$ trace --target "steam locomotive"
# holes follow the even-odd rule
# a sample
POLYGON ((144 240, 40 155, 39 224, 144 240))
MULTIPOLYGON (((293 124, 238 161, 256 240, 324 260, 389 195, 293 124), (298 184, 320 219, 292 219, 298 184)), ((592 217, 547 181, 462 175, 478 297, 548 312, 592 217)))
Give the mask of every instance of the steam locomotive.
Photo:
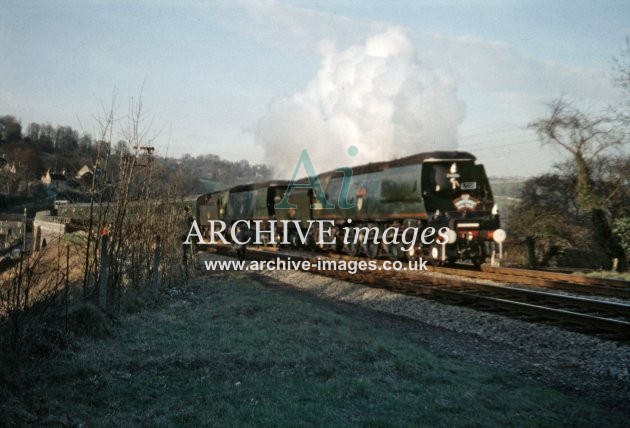
POLYGON ((239 186, 199 196, 196 201, 196 219, 204 237, 211 233, 208 224, 215 220, 222 220, 228 227, 244 220, 255 221, 266 230, 276 230, 277 234, 284 232, 284 238, 275 240, 267 235, 265 242, 338 251, 353 255, 412 259, 422 256, 439 265, 459 261, 470 261, 475 265, 481 265, 489 256, 494 261, 502 257, 502 244, 507 234, 500 228, 500 220, 484 167, 470 153, 455 151, 438 151, 418 154, 390 161, 366 164, 352 168, 352 177, 348 178, 347 167, 329 171, 314 177, 305 177, 293 183, 288 181, 272 181, 239 186), (413 242, 405 241, 404 232, 410 229, 422 232, 439 230, 443 239, 435 239, 429 246, 415 234, 413 242), (327 227, 326 235, 336 238, 324 242, 315 238, 322 235, 321 227, 327 227), (278 203, 286 197, 289 202, 288 206, 278 203), (330 200, 344 203, 331 204, 330 200), (410 245, 399 245, 404 241, 410 245))

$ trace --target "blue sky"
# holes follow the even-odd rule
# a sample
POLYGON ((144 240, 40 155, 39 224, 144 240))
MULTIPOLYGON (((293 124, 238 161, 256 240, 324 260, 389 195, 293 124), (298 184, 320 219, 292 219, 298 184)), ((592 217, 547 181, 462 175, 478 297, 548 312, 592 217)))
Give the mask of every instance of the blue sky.
MULTIPOLYGON (((318 170, 326 170, 344 164, 382 160, 428 150, 460 148, 475 153, 491 175, 529 175, 547 171, 552 163, 563 158, 563 153, 541 145, 526 124, 546 114, 545 103, 562 95, 595 112, 619 101, 620 92, 611 84, 611 64, 630 32, 630 2, 624 1, 214 1, 4 1, 0 24, 0 114, 14 114, 26 125, 31 122, 49 122, 55 125, 68 125, 96 135, 102 104, 110 104, 116 91, 116 113, 124 118, 130 98, 137 98, 141 88, 144 113, 159 152, 173 156, 212 153, 228 159, 273 163, 281 175, 289 175, 301 150, 308 149, 318 170), (357 145, 360 154, 354 158, 346 156, 349 145, 357 145)), ((114 139, 121 138, 125 121, 119 121, 114 139)))

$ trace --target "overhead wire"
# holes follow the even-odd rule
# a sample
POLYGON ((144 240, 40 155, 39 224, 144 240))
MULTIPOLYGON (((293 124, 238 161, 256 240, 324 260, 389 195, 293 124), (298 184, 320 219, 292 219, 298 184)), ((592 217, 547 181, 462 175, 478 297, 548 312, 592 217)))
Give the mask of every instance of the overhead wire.
POLYGON ((499 149, 505 147, 509 147, 526 144, 531 144, 540 143, 537 139, 528 138, 523 140, 512 141, 508 143, 494 144, 489 145, 486 143, 476 143, 471 146, 464 143, 460 143, 459 147, 463 149, 471 149, 477 151, 495 149, 499 149))

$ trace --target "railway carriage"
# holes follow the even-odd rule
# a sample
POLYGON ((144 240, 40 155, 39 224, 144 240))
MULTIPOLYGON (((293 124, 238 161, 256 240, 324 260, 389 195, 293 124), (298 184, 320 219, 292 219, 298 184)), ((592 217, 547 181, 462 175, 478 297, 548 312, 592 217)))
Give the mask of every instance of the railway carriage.
POLYGON ((222 190, 214 192, 200 195, 196 198, 195 208, 195 216, 202 235, 206 240, 210 238, 210 233, 209 220, 223 220, 225 216, 225 207, 227 206, 229 195, 229 190, 222 190))
MULTIPOLYGON (((260 230, 269 230, 269 220, 276 219, 276 215, 275 204, 281 201, 288 184, 287 181, 276 180, 266 182, 241 185, 229 189, 223 220, 230 229, 233 224, 239 220, 261 220, 260 230)), ((265 245, 270 239, 270 235, 266 233, 261 236, 265 245)))

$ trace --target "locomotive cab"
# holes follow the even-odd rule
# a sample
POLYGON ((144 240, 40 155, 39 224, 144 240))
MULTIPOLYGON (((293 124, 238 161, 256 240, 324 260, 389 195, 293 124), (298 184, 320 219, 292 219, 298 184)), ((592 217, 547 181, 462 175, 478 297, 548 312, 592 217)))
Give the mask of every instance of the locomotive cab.
POLYGON ((501 244, 505 237, 505 232, 500 229, 500 222, 487 176, 483 165, 476 165, 474 157, 457 159, 428 159, 423 163, 422 176, 422 194, 428 218, 428 226, 438 229, 446 226, 450 229, 448 242, 441 244, 434 244, 429 250, 429 257, 438 264, 458 260, 470 260, 476 265, 480 265, 489 256, 495 257, 496 253, 501 256, 501 244))

